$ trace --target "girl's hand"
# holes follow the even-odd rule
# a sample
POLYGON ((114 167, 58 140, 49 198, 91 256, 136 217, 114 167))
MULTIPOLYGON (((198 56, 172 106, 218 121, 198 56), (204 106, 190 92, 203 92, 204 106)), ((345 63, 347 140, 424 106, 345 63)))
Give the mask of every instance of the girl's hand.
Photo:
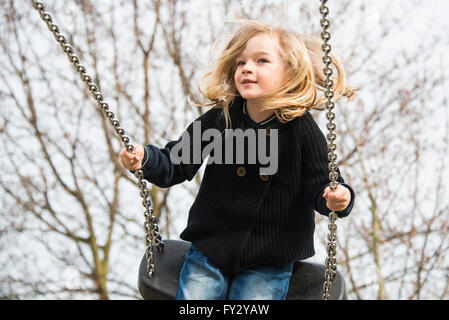
POLYGON ((124 147, 120 153, 120 161, 123 167, 129 170, 133 170, 133 171, 141 169, 144 156, 144 147, 141 145, 138 144, 134 145, 134 152, 132 153, 130 152, 125 148, 124 147))
POLYGON ((330 210, 335 211, 343 211, 349 204, 351 199, 351 195, 349 189, 339 184, 333 192, 330 187, 331 186, 326 187, 322 197, 327 200, 326 205, 330 210))

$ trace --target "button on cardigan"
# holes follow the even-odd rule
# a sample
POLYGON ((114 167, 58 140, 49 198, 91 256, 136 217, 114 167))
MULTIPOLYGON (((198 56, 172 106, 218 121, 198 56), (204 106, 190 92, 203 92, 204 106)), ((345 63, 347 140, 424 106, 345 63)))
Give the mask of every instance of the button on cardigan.
MULTIPOLYGON (((305 259, 315 255, 313 239, 315 227, 315 211, 327 216, 330 212, 322 195, 325 189, 329 184, 328 154, 327 143, 324 135, 308 111, 304 115, 286 123, 281 123, 275 116, 258 123, 252 120, 246 112, 245 101, 242 97, 236 96, 229 110, 232 129, 264 129, 271 133, 266 137, 271 140, 273 128, 278 130, 278 171, 271 175, 260 174, 261 163, 249 163, 245 157, 245 163, 208 163, 198 192, 189 212, 187 226, 179 237, 191 242, 212 261, 228 272, 237 272, 243 267, 256 264, 283 264, 305 259)), ((182 137, 176 141, 169 141, 163 149, 151 144, 145 146, 145 155, 142 169, 146 180, 160 187, 168 187, 193 179, 201 165, 201 161, 184 163, 175 162, 170 156, 171 151, 177 143, 188 143, 192 160, 194 142, 203 150, 211 141, 193 141, 193 121, 186 130, 191 141, 184 141, 182 137)), ((225 125, 224 117, 221 109, 211 109, 196 119, 201 125, 201 132, 213 128, 223 132, 225 125)), ((351 201, 345 210, 337 212, 338 217, 345 217, 352 211, 355 195, 353 189, 346 184, 338 169, 338 182, 348 188, 351 193, 351 201)))

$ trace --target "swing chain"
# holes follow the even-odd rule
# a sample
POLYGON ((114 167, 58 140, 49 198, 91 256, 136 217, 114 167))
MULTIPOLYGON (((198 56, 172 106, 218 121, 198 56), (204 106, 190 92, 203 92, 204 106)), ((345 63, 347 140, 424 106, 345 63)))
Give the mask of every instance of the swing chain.
MULTIPOLYGON (((38 11, 41 18, 46 24, 65 53, 75 69, 79 74, 82 81, 84 82, 99 106, 103 112, 104 116, 109 119, 109 121, 113 127, 115 132, 121 140, 124 146, 130 152, 134 152, 134 146, 130 143, 130 139, 125 135, 125 131, 120 125, 114 114, 110 109, 109 105, 103 100, 103 96, 98 87, 93 81, 91 76, 87 74, 86 69, 80 62, 79 57, 74 54, 72 47, 67 41, 65 37, 60 31, 59 27, 53 21, 53 19, 49 12, 46 11, 44 5, 41 1, 31 0, 33 7, 38 11)), ((158 226, 156 223, 157 220, 153 214, 152 205, 143 175, 143 171, 140 169, 135 171, 134 176, 138 179, 137 184, 141 190, 140 195, 142 198, 142 204, 145 209, 144 215, 145 219, 144 225, 146 250, 147 268, 148 276, 151 277, 155 271, 154 264, 153 249, 152 244, 155 243, 159 251, 162 251, 164 244, 161 240, 158 226)))
MULTIPOLYGON (((337 172, 338 167, 335 161, 337 156, 334 152, 336 149, 336 145, 334 141, 336 138, 334 131, 336 127, 335 123, 331 122, 335 119, 335 114, 331 111, 335 106, 334 102, 331 100, 334 95, 333 86, 333 82, 330 77, 332 70, 329 65, 332 63, 332 59, 330 55, 331 47, 328 43, 330 39, 330 34, 327 30, 331 24, 326 18, 329 13, 329 9, 326 5, 327 0, 321 0, 320 13, 322 14, 322 18, 320 21, 322 29, 321 38, 323 40, 322 49, 324 53, 323 57, 323 61, 325 65, 323 71, 326 76, 325 82, 326 88, 324 94, 327 99, 326 104, 327 113, 326 114, 328 120, 327 127, 329 131, 327 138, 329 142, 328 147, 329 171, 330 187, 333 192, 337 186, 338 173, 337 172)), ((326 247, 327 255, 325 262, 326 268, 324 276, 325 280, 323 284, 323 293, 321 299, 324 300, 329 300, 333 280, 336 274, 337 268, 335 254, 336 256, 337 240, 337 224, 336 226, 337 215, 333 210, 329 215, 329 223, 328 228, 330 232, 327 237, 328 242, 326 247)))

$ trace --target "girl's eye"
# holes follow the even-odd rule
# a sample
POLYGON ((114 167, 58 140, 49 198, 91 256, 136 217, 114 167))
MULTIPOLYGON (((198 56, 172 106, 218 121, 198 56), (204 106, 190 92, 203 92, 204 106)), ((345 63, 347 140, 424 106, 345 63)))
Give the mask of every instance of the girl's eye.
MULTIPOLYGON (((238 61, 237 64, 237 66, 239 66, 245 63, 244 61, 238 61)), ((261 61, 266 62, 270 62, 267 60, 262 58, 257 61, 259 62, 261 61)))

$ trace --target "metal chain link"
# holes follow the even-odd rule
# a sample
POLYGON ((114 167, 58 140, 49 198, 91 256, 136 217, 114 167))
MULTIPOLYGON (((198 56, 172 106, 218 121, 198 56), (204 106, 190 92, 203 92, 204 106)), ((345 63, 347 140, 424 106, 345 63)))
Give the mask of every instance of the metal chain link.
MULTIPOLYGON (((322 15, 320 22, 322 27, 321 38, 323 41, 322 48, 324 53, 323 60, 325 66, 323 70, 326 77, 325 81, 326 87, 324 94, 327 99, 326 104, 327 113, 326 114, 328 120, 327 127, 329 131, 327 138, 329 142, 328 147, 329 152, 328 156, 329 164, 329 171, 330 187, 333 192, 336 189, 338 176, 337 169, 338 167, 335 161, 338 157, 334 152, 337 148, 334 142, 336 135, 334 132, 337 126, 333 122, 335 115, 331 110, 336 106, 332 100, 334 95, 333 86, 333 82, 330 77, 332 74, 332 69, 329 67, 333 60, 329 54, 331 51, 331 46, 327 43, 330 39, 330 34, 327 30, 330 26, 330 22, 326 18, 329 13, 329 9, 326 5, 327 0, 321 0, 320 12, 322 15)), ((336 256, 337 240, 337 224, 336 226, 337 215, 333 210, 329 215, 329 223, 328 227, 329 231, 327 238, 328 241, 326 249, 328 255, 325 261, 326 268, 324 276, 325 280, 323 286, 323 293, 321 299, 324 300, 329 300, 333 280, 336 274, 337 268, 335 254, 336 256)))
MULTIPOLYGON (((108 119, 126 149, 130 152, 135 152, 134 146, 130 143, 130 139, 125 135, 125 131, 120 125, 114 114, 110 109, 109 105, 103 100, 103 96, 99 90, 97 85, 92 81, 92 77, 86 73, 86 69, 80 62, 79 57, 74 54, 72 47, 67 41, 64 35, 60 32, 60 28, 54 23, 51 14, 45 10, 45 6, 41 1, 31 0, 33 7, 38 11, 41 18, 46 24, 65 53, 75 69, 79 74, 83 82, 84 82, 99 106, 103 112, 104 116, 108 119)), ((149 195, 143 176, 143 170, 136 170, 134 174, 137 179, 137 183, 140 189, 140 195, 142 198, 142 204, 145 209, 144 213, 145 221, 144 225, 146 250, 147 268, 148 276, 151 277, 155 270, 154 264, 153 249, 152 245, 155 243, 159 251, 162 251, 164 244, 161 240, 158 226, 156 223, 156 219, 153 214, 152 204, 149 195)))

